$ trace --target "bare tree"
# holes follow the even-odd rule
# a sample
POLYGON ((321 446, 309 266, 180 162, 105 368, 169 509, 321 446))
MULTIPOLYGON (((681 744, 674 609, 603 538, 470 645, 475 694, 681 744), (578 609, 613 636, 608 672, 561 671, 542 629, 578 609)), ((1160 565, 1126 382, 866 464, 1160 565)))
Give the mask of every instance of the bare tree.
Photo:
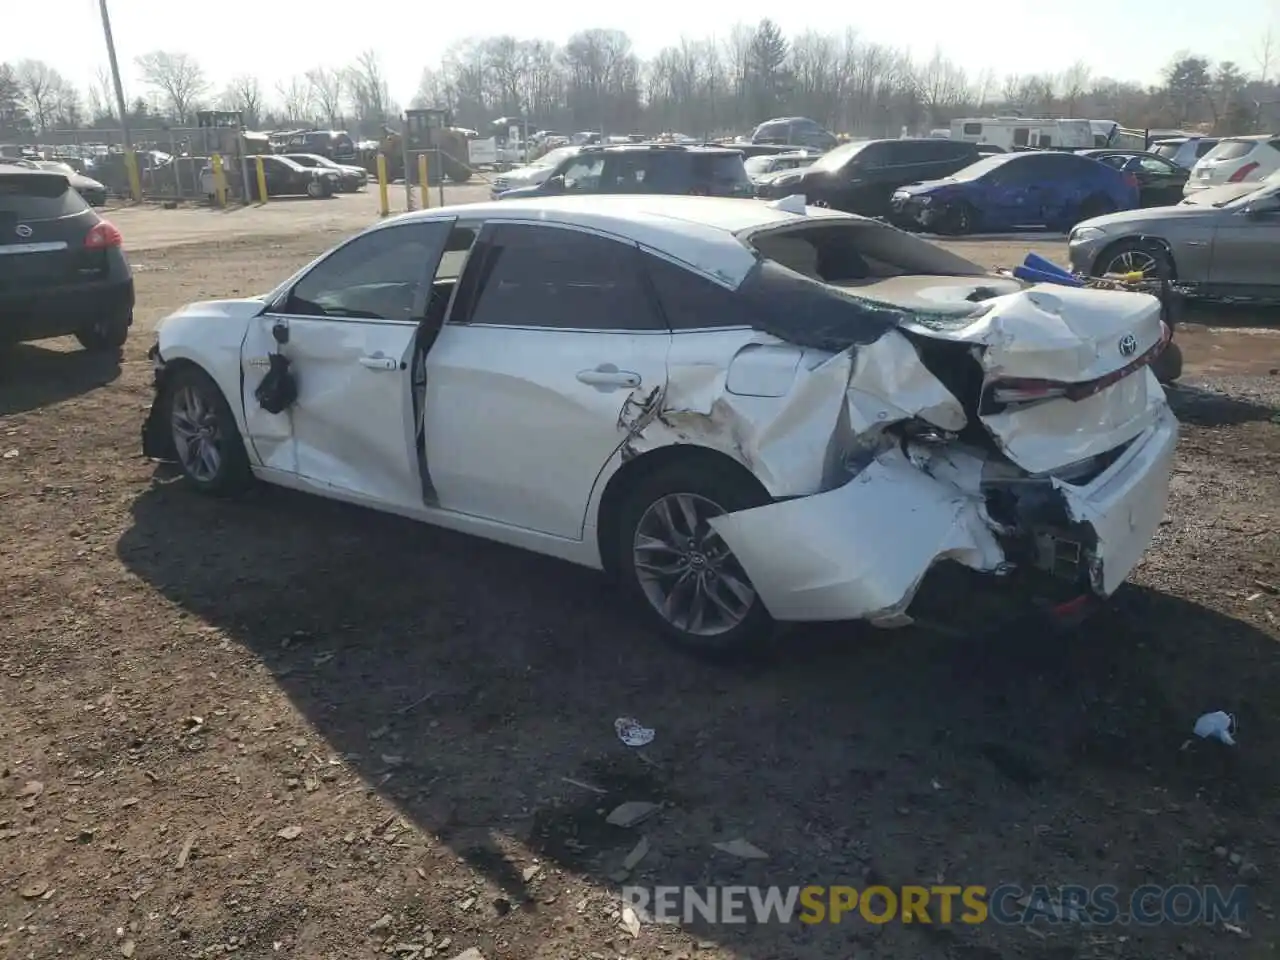
POLYGON ((945 119, 944 115, 964 101, 967 90, 967 81, 964 71, 944 56, 940 50, 936 50, 931 58, 914 70, 914 88, 920 102, 929 112, 931 123, 938 123, 945 119))
POLYGON ((243 121, 246 127, 255 128, 259 125, 263 105, 263 93, 258 79, 251 75, 239 75, 231 81, 221 98, 227 109, 238 111, 242 114, 243 121))
POLYGON ((972 84, 972 95, 973 105, 980 110, 984 107, 996 92, 997 78, 995 71, 990 67, 980 72, 972 84))
POLYGON ((1087 89, 1091 76, 1091 68, 1082 61, 1075 61, 1062 75, 1060 86, 1061 97, 1068 115, 1076 116, 1078 106, 1087 89))
POLYGON ((114 85, 108 69, 102 65, 95 70, 93 83, 90 87, 88 97, 90 109, 95 118, 101 116, 118 119, 118 112, 115 99, 114 85))
POLYGON ((198 101, 210 88, 202 67, 192 56, 181 52, 154 51, 135 58, 136 62, 144 80, 162 99, 172 119, 184 125, 190 122, 198 101))
POLYGON ((386 121, 390 96, 379 58, 375 50, 366 50, 358 56, 357 60, 347 71, 348 83, 356 116, 368 132, 376 132, 386 121))
POLYGON ((330 128, 337 128, 342 112, 342 99, 345 88, 342 71, 321 66, 307 71, 306 76, 313 105, 325 118, 330 128))
POLYGON ((60 74, 48 64, 40 60, 27 59, 18 62, 15 73, 23 106, 37 130, 44 131, 53 123, 59 98, 66 83, 60 74))
POLYGON ((1273 29, 1269 26, 1255 49, 1255 60, 1257 64, 1259 73, 1258 80, 1263 83, 1269 83, 1274 56, 1274 44, 1273 29))
POLYGON ((310 84, 302 77, 294 75, 288 81, 277 84, 277 93, 284 111, 284 119, 290 122, 303 122, 308 119, 311 112, 312 105, 310 84))

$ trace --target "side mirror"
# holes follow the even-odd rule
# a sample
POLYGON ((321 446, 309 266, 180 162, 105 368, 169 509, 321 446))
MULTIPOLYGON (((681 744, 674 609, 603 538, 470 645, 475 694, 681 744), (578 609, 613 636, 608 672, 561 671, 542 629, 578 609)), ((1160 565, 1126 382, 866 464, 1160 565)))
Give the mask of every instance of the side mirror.
POLYGON ((563 192, 566 187, 564 175, 557 175, 549 178, 546 182, 546 187, 549 192, 563 192))

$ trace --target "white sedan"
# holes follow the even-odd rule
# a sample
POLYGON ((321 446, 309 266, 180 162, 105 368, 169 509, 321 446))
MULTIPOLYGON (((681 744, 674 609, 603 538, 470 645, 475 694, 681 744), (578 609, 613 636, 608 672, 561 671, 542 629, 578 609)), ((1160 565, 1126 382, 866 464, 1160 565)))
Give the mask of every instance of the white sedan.
POLYGON ((1168 340, 1157 299, 1140 294, 1018 284, 882 223, 786 199, 775 203, 690 197, 614 196, 545 198, 438 208, 387 220, 340 244, 262 297, 194 303, 163 320, 154 352, 157 397, 143 432, 146 455, 177 462, 191 484, 208 494, 233 494, 254 478, 391 512, 611 572, 622 578, 661 631, 706 653, 735 650, 769 635, 773 621, 868 620, 883 627, 904 624, 926 573, 936 567, 966 568, 1023 591, 1050 579, 1074 598, 1108 596, 1120 586, 1145 551, 1164 512, 1177 423, 1149 366, 1168 340))

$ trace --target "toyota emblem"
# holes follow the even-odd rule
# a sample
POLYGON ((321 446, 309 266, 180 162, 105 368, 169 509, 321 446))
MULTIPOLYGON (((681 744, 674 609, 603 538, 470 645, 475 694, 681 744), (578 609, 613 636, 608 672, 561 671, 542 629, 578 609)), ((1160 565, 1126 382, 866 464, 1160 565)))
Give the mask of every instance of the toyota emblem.
POLYGON ((1130 357, 1137 351, 1137 340, 1132 334, 1128 334, 1120 339, 1118 346, 1120 354, 1124 357, 1130 357))
POLYGON ((25 239, 31 237, 33 232, 32 228, 28 225, 24 224, 19 224, 16 228, 16 233, 18 237, 25 239))

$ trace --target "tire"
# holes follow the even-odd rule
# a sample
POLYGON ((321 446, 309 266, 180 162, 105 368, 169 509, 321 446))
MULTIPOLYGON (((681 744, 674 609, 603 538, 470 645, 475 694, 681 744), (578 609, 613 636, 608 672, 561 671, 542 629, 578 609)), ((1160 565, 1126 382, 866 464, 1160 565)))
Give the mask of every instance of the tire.
POLYGON ((1182 375, 1183 361, 1182 353, 1178 344, 1170 342, 1150 367, 1160 383, 1167 384, 1175 382, 1182 375))
POLYGON ((132 313, 119 316, 99 319, 92 324, 76 332, 75 337, 88 352, 119 352, 126 342, 132 321, 132 313))
POLYGON ((318 199, 325 198, 328 194, 325 183, 318 179, 314 179, 307 183, 306 192, 307 196, 313 199, 318 199))
POLYGON ((251 484, 252 476, 248 459, 234 416, 219 387, 201 368, 186 365, 174 373, 165 386, 164 412, 176 459, 187 482, 198 491, 209 496, 228 497, 240 494, 251 484), (199 449, 193 449, 192 431, 201 431, 201 442, 212 443, 217 462, 212 468, 207 457, 201 458, 199 449))
POLYGON ((449 164, 445 171, 448 180, 454 183, 460 184, 469 182, 472 178, 473 172, 470 168, 457 164, 449 164))
POLYGON ((939 224, 939 232, 951 236, 961 236, 971 234, 976 228, 978 219, 976 210, 968 203, 964 201, 957 201, 948 205, 939 224))
POLYGON ((773 634, 774 622, 729 550, 705 523, 707 517, 768 504, 769 496, 753 481, 728 469, 695 461, 673 463, 644 478, 626 495, 618 513, 618 552, 616 567, 625 585, 654 627, 669 641, 693 655, 717 659, 753 654, 773 634), (686 534, 691 531, 676 496, 695 509, 699 521, 693 529, 700 542, 683 556, 675 546, 644 551, 649 558, 665 557, 671 572, 665 576, 646 576, 638 566, 637 540, 647 538, 650 543, 661 542, 654 534, 663 530, 686 534), (700 584, 707 584, 714 593, 702 592, 703 626, 700 630, 689 619, 695 615, 692 596, 684 589, 675 597, 689 601, 689 607, 672 617, 659 609, 663 596, 672 597, 671 580, 678 575, 687 579, 696 568, 700 584), (710 600, 713 595, 734 609, 735 617, 728 617, 710 600), (662 524, 662 503, 671 511, 672 525, 662 524))
POLYGON ((1087 220, 1114 212, 1114 205, 1107 198, 1095 195, 1087 198, 1081 203, 1076 221, 1071 226, 1073 227, 1087 220))
POLYGON ((1146 279, 1159 280, 1163 277, 1171 280, 1176 276, 1175 267, 1166 249, 1162 246, 1153 242, 1134 239, 1122 241, 1104 250, 1094 263, 1090 274, 1100 277, 1110 273, 1123 273, 1141 269, 1146 279))

